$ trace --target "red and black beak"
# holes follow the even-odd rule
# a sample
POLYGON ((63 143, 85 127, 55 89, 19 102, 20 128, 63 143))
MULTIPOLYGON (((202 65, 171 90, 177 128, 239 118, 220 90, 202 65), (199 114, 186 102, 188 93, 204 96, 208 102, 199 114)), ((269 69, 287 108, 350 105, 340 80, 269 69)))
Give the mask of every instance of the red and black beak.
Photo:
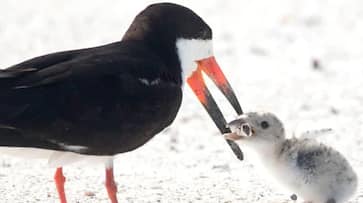
MULTIPOLYGON (((230 133, 230 129, 226 127, 226 122, 224 118, 222 113, 218 107, 210 92, 206 86, 204 80, 202 76, 202 71, 208 75, 220 90, 225 96, 235 110, 238 115, 243 114, 242 110, 235 94, 230 85, 228 81, 224 75, 216 61, 214 56, 198 61, 197 60, 198 65, 197 70, 186 80, 204 107, 207 111, 222 134, 230 133)), ((238 159, 243 160, 243 154, 237 144, 230 140, 226 140, 231 147, 238 159)))

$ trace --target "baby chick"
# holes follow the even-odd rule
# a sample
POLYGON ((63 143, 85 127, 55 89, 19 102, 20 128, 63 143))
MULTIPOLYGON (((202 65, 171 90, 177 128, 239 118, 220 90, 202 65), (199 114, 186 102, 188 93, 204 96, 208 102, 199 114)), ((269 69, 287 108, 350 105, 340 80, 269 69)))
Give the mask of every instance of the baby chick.
POLYGON ((266 112, 250 112, 229 123, 228 126, 233 132, 225 135, 225 138, 234 141, 244 149, 246 149, 246 156, 254 155, 254 161, 278 182, 287 189, 308 202, 317 203, 341 203, 346 201, 355 193, 357 186, 357 176, 348 162, 340 153, 332 148, 318 142, 314 139, 306 138, 293 138, 289 139, 285 138, 285 132, 283 124, 274 114, 266 112))

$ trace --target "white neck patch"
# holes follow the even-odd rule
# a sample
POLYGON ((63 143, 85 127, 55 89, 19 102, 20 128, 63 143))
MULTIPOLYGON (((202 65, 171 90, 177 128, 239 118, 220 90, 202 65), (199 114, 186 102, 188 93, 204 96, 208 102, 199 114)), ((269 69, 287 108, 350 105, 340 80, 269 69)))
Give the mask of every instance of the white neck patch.
POLYGON ((182 73, 183 81, 187 78, 197 69, 197 65, 196 61, 207 58, 213 56, 213 49, 212 40, 190 39, 185 39, 181 38, 176 40, 176 42, 177 54, 178 54, 182 70, 182 73))

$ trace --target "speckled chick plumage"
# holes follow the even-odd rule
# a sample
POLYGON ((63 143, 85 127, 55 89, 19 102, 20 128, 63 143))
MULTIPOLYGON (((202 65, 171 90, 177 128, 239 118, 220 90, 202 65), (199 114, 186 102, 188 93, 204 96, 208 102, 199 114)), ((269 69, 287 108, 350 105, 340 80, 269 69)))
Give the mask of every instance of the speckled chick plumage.
POLYGON ((351 166, 342 154, 330 147, 318 142, 314 139, 306 138, 296 138, 286 139, 283 124, 274 114, 263 112, 252 112, 244 115, 233 121, 228 124, 233 134, 226 135, 226 138, 236 141, 242 148, 247 150, 246 156, 249 156, 248 151, 252 155, 259 166, 264 168, 270 176, 287 189, 306 201, 316 203, 342 203, 347 201, 354 193, 357 187, 357 176, 351 166))

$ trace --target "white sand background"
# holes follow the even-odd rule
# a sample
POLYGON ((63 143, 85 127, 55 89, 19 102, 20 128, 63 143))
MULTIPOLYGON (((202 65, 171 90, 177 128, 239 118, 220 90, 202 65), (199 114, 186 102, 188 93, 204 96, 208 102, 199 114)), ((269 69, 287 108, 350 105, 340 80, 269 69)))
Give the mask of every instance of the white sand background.
MULTIPOLYGON (((213 28, 215 52, 217 59, 238 95, 244 111, 263 110, 275 112, 285 123, 289 133, 298 133, 307 129, 332 128, 334 133, 324 136, 320 140, 336 148, 348 158, 360 176, 363 175, 363 46, 363 0, 327 0, 223 1, 211 0, 207 1, 176 1, 196 11, 213 28), (322 69, 312 69, 312 60, 318 60, 322 69)), ((277 189, 269 182, 265 181, 247 159, 243 163, 236 159, 203 108, 189 89, 186 88, 183 104, 174 123, 144 146, 135 151, 117 156, 115 163, 115 177, 118 183, 118 195, 120 202, 260 202, 267 203, 290 202, 289 194, 277 189)), ((4 68, 32 57, 56 51, 95 46, 119 40, 136 14, 153 1, 124 1, 120 0, 96 1, 0 0, 0 67, 4 68)), ((47 160, 27 160, 0 155, 0 203, 58 202, 53 179, 54 169, 47 166, 47 160)), ((104 166, 98 165, 76 164, 64 168, 67 177, 66 190, 69 202, 109 202, 104 188, 104 166)), ((214 94, 228 120, 233 119, 235 115, 219 92, 212 88, 214 94)), ((350 202, 363 202, 363 189, 360 183, 357 194, 350 202)))

